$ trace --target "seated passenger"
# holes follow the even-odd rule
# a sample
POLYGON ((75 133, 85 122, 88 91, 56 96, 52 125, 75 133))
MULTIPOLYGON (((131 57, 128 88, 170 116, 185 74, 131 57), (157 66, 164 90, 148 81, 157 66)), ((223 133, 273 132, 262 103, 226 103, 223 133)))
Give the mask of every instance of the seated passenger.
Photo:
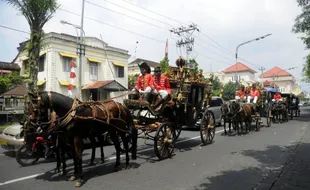
POLYGON ((161 69, 160 67, 156 67, 154 71, 154 76, 151 81, 151 86, 153 90, 153 93, 158 94, 160 95, 161 99, 156 105, 154 105, 155 108, 159 106, 159 110, 161 106, 158 105, 163 105, 164 103, 168 101, 169 94, 171 93, 170 83, 168 78, 165 76, 161 74, 161 69))
POLYGON ((246 93, 245 88, 242 84, 240 91, 239 89, 237 96, 234 98, 237 100, 245 101, 246 99, 246 95, 245 97, 246 93))
POLYGON ((256 104, 258 99, 260 95, 260 92, 256 89, 256 85, 253 84, 252 86, 252 90, 250 91, 250 95, 248 97, 248 101, 246 102, 250 103, 252 100, 254 104, 256 104))
POLYGON ((149 97, 152 89, 151 90, 150 82, 151 84, 152 75, 150 73, 150 68, 144 61, 143 63, 139 65, 141 74, 138 78, 135 87, 134 91, 137 90, 139 91, 139 93, 144 95, 144 99, 145 101, 149 101, 149 97))
POLYGON ((282 97, 279 92, 276 92, 273 97, 272 101, 275 102, 282 101, 282 97))

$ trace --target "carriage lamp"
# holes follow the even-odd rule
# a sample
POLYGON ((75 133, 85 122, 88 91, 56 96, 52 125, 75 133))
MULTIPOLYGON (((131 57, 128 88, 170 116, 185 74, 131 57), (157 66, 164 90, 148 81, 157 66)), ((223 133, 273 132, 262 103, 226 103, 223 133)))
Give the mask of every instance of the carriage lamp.
POLYGON ((189 60, 191 61, 187 64, 188 68, 193 69, 195 65, 195 62, 191 60, 189 60))

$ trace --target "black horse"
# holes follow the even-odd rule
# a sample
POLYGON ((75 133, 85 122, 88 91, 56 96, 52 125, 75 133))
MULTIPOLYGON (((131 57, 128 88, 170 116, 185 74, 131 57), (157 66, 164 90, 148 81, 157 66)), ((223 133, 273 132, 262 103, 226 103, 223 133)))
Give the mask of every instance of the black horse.
POLYGON ((124 106, 112 100, 108 100, 101 102, 81 102, 79 101, 55 92, 47 92, 45 91, 38 94, 30 94, 33 103, 37 105, 40 115, 46 115, 49 108, 52 114, 51 120, 47 123, 49 124, 48 131, 67 131, 69 140, 73 144, 74 175, 70 180, 78 179, 75 186, 79 188, 82 184, 83 176, 82 164, 83 138, 87 137, 91 134, 95 134, 99 135, 108 132, 114 144, 116 151, 116 162, 115 167, 117 168, 120 164, 120 147, 117 135, 121 136, 126 152, 126 167, 129 167, 128 140, 125 134, 130 133, 132 137, 132 159, 136 159, 137 143, 137 131, 133 123, 133 119, 128 109, 124 106), (55 119, 57 115, 59 118, 55 119))
POLYGON ((221 119, 223 119, 224 133, 226 135, 227 135, 226 124, 227 122, 229 125, 229 134, 231 134, 231 128, 233 127, 234 130, 236 130, 236 126, 235 128, 236 122, 236 114, 235 114, 231 111, 230 106, 231 103, 230 102, 228 103, 224 103, 221 107, 221 119))

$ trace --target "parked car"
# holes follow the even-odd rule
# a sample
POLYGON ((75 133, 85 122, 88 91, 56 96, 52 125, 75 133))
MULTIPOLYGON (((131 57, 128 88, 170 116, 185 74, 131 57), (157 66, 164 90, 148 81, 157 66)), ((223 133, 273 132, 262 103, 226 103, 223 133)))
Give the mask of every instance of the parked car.
MULTIPOLYGON (((19 123, 15 123, 10 126, 9 126, 4 129, 2 134, 0 134, 0 143, 2 148, 9 151, 14 151, 19 149, 23 144, 24 138, 22 137, 21 139, 20 134, 22 130, 22 125, 19 123)), ((104 135, 104 143, 107 144, 113 144, 113 143, 109 136, 106 132, 104 135)), ((85 139, 83 140, 85 144, 90 144, 90 143, 89 139, 85 139)))
POLYGON ((13 123, 13 124, 9 126, 4 129, 2 134, 0 134, 0 143, 2 148, 9 151, 16 150, 23 145, 23 143, 24 139, 20 137, 20 133, 22 129, 22 125, 19 123, 13 123))
POLYGON ((221 106, 222 106, 224 102, 222 98, 218 96, 213 96, 211 102, 210 106, 211 107, 207 108, 213 112, 215 117, 215 121, 217 125, 221 126, 223 123, 221 116, 221 106))

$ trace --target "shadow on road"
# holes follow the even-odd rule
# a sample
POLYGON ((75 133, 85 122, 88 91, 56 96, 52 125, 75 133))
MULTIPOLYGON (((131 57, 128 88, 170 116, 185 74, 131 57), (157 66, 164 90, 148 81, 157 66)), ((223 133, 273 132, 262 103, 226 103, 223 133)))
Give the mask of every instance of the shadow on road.
MULTIPOLYGON (((310 180, 308 179, 310 174, 309 167, 310 169, 310 155, 306 159, 308 160, 298 161, 299 158, 293 158, 301 155, 295 155, 297 148, 302 146, 304 150, 310 150, 310 143, 296 143, 289 146, 282 147, 280 146, 269 146, 264 150, 246 150, 239 152, 231 152, 231 154, 238 154, 255 159, 260 165, 247 167, 241 170, 232 170, 222 171, 214 176, 205 179, 205 181, 198 186, 193 187, 194 190, 203 189, 213 190, 226 189, 234 189, 239 190, 260 189, 264 190, 273 188, 271 189, 298 189, 302 187, 306 189, 310 189, 310 180), (302 185, 302 178, 306 179, 302 185), (306 182, 307 187, 303 186, 306 182), (304 168, 304 172, 300 171, 304 168)), ((308 154, 306 151, 304 154, 308 154)))

